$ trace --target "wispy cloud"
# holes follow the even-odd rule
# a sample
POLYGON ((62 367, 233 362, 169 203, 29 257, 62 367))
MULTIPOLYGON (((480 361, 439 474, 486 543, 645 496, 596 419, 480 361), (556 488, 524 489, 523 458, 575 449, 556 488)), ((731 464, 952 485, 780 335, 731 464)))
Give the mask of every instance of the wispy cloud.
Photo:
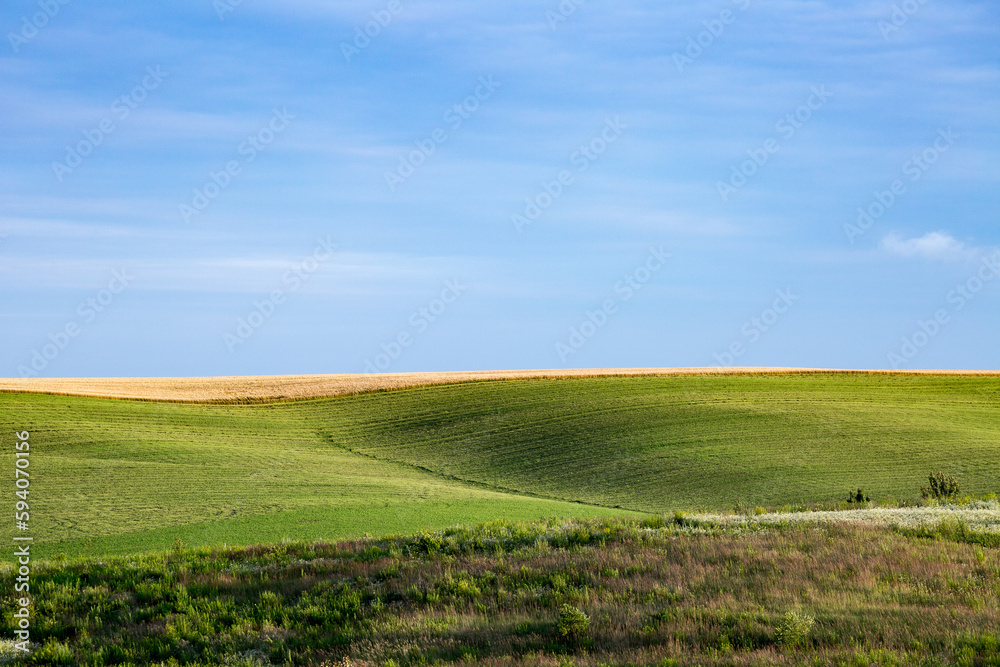
MULTIPOLYGON (((32 288, 64 289, 101 287, 106 281, 110 270, 124 267, 137 276, 136 287, 141 290, 172 291, 211 294, 239 293, 264 294, 280 284, 286 274, 298 267, 310 249, 308 243, 299 254, 222 256, 193 258, 178 257, 118 256, 63 258, 36 256, 8 257, 0 266, 0 282, 9 288, 26 290, 32 288)), ((444 275, 468 275, 487 261, 480 258, 445 257, 418 257, 389 253, 337 252, 332 258, 322 264, 305 291, 324 294, 360 294, 377 297, 407 294, 425 283, 432 283, 444 275)))
POLYGON ((937 260, 949 260, 966 259, 975 254, 976 250, 957 240, 946 232, 940 231, 928 233, 920 237, 909 239, 903 239, 898 234, 892 233, 883 239, 881 245, 882 249, 892 254, 907 257, 920 257, 937 260))

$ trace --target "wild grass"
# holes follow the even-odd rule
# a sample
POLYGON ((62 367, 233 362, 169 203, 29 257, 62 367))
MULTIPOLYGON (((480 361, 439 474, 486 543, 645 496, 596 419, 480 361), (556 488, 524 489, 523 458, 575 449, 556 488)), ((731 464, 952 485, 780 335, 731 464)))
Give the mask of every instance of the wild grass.
POLYGON ((963 504, 937 503, 914 507, 885 507, 871 506, 860 509, 824 510, 791 512, 783 511, 767 511, 744 514, 693 514, 691 519, 727 525, 757 526, 809 524, 837 522, 858 522, 889 527, 898 529, 939 531, 951 527, 957 530, 965 529, 980 540, 993 540, 1000 547, 1000 503, 994 498, 987 500, 971 500, 963 504))
MULTIPOLYGON (((39 564, 33 576, 35 649, 31 664, 104 665, 337 665, 341 667, 402 667, 449 664, 502 666, 701 665, 1000 665, 1000 566, 997 549, 953 541, 946 533, 925 537, 905 535, 886 527, 844 523, 813 526, 730 526, 656 517, 644 520, 603 518, 581 521, 503 522, 410 535, 334 543, 294 542, 243 549, 180 549, 170 554, 39 564)), ((0 600, 5 637, 11 634, 12 599, 0 600)), ((0 586, 10 589, 13 572, 0 576, 0 586)))

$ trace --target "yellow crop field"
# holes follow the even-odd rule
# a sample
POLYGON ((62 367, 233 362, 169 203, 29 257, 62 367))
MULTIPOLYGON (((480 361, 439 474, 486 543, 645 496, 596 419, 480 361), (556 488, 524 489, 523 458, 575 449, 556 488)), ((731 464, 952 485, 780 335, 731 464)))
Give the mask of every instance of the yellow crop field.
MULTIPOLYGON (((0 379, 0 392, 21 392, 174 402, 247 403, 315 398, 434 385, 487 380, 572 378, 577 377, 754 374, 829 373, 827 369, 755 367, 724 368, 718 367, 694 367, 690 368, 628 368, 465 371, 408 373, 193 377, 129 378, 46 378, 0 379)), ((1000 371, 921 370, 909 371, 881 370, 843 370, 834 372, 852 374, 996 376, 1000 371)))

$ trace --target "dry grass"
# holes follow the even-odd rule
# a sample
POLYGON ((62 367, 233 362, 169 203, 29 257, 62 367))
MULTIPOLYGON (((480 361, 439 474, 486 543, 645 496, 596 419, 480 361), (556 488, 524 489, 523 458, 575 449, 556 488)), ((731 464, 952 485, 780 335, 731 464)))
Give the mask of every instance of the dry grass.
POLYGON ((471 371, 408 373, 202 377, 154 378, 50 378, 0 379, 0 392, 20 392, 158 401, 247 403, 314 398, 481 380, 563 378, 605 376, 827 373, 873 374, 998 376, 1000 371, 959 371, 937 370, 903 371, 881 370, 837 370, 794 368, 748 367, 730 368, 703 367, 699 368, 631 368, 471 371))
POLYGON ((938 529, 942 526, 964 525, 975 532, 1000 534, 1000 502, 993 500, 974 500, 963 505, 945 504, 917 507, 876 507, 831 511, 786 512, 764 512, 750 516, 745 515, 693 514, 691 519, 729 526, 748 526, 755 527, 849 522, 904 529, 909 528, 938 529))

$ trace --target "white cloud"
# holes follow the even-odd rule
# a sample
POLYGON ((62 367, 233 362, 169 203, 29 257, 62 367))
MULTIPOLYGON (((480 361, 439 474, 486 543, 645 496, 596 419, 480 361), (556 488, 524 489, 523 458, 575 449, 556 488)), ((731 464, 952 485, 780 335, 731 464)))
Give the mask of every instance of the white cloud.
POLYGON ((881 245, 882 249, 892 254, 908 257, 919 257, 944 260, 953 259, 964 259, 976 253, 975 251, 945 232, 931 232, 920 237, 909 239, 903 239, 895 233, 890 234, 883 239, 881 245))

